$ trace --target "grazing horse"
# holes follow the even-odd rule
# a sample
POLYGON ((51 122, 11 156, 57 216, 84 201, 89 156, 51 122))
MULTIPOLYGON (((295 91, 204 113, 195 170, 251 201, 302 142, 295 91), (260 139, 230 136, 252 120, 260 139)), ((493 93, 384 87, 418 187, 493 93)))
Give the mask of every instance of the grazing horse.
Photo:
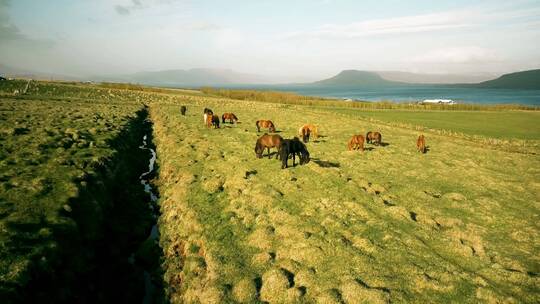
POLYGON ((213 125, 215 129, 220 127, 219 124, 220 123, 219 116, 211 114, 206 114, 206 124, 207 128, 211 128, 213 125))
POLYGON ((417 140, 416 144, 417 148, 418 151, 422 153, 426 153, 427 149, 426 148, 425 138, 424 135, 420 135, 417 140))
POLYGON ((365 139, 367 144, 368 143, 369 143, 377 145, 377 146, 381 144, 382 142, 382 135, 378 132, 374 132, 370 131, 368 132, 367 133, 365 139))
POLYGON ((208 117, 213 115, 213 111, 211 109, 207 108, 205 108, 203 114, 204 123, 207 125, 208 125, 208 117))
POLYGON ((230 120, 228 121, 232 124, 238 120, 237 116, 233 113, 224 113, 222 116, 222 123, 225 123, 225 120, 228 119, 230 120))
POLYGON ((310 134, 311 132, 309 128, 303 128, 302 131, 302 139, 304 143, 308 143, 309 141, 310 134))
POLYGON ((303 136, 303 130, 308 129, 310 132, 315 138, 316 140, 318 137, 318 130, 317 126, 316 126, 312 124, 306 124, 299 128, 298 133, 301 136, 303 136))
POLYGON ((292 139, 283 139, 280 149, 280 155, 282 162, 282 169, 288 168, 288 158, 292 153, 293 163, 293 168, 295 165, 295 155, 298 154, 300 161, 300 165, 307 164, 310 160, 310 155, 306 147, 298 138, 297 136, 292 139))
POLYGON ((274 146, 277 150, 276 156, 276 160, 280 154, 280 149, 283 139, 281 136, 277 135, 269 135, 266 133, 259 138, 258 137, 255 147, 255 152, 258 158, 262 158, 263 156, 264 149, 267 148, 268 152, 268 156, 269 160, 271 158, 270 153, 270 148, 274 148, 274 146))
POLYGON ((259 120, 256 122, 257 132, 260 132, 260 128, 268 128, 270 133, 271 131, 273 134, 276 130, 273 122, 269 120, 259 120))
POLYGON ((349 151, 358 149, 362 151, 364 150, 364 137, 361 135, 353 135, 349 141, 348 144, 348 149, 349 151))
POLYGON ((187 111, 187 107, 185 106, 181 106, 180 110, 181 114, 181 115, 185 115, 186 111, 187 111))

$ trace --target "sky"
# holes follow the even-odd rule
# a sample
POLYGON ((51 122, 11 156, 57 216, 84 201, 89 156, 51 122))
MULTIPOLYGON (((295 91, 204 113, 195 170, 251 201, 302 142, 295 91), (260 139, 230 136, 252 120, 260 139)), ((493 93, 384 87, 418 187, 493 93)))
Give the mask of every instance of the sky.
POLYGON ((511 1, 442 1, 357 1, 324 0, 274 1, 139 0, 0 0, 0 64, 37 71, 77 76, 126 74, 142 71, 201 68, 232 69, 239 72, 270 76, 280 80, 316 80, 334 75, 345 69, 402 71, 424 73, 451 74, 497 74, 530 69, 540 68, 540 1, 515 0, 511 1))

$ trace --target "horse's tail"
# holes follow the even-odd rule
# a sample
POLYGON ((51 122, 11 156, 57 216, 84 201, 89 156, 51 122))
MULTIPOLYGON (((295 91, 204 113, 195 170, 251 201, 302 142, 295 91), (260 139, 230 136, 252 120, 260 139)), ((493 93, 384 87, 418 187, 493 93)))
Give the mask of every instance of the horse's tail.
POLYGON ((225 114, 222 114, 222 123, 225 123, 225 114))
POLYGON ((236 115, 234 114, 232 114, 233 119, 237 121, 238 119, 236 115))

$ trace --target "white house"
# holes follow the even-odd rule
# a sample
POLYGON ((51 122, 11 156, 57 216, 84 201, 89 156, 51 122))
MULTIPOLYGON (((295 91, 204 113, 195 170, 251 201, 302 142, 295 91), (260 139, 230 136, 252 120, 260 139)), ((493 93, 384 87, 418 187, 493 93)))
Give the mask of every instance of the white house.
POLYGON ((457 103, 452 100, 448 99, 427 99, 423 101, 423 103, 436 104, 455 104, 457 103))

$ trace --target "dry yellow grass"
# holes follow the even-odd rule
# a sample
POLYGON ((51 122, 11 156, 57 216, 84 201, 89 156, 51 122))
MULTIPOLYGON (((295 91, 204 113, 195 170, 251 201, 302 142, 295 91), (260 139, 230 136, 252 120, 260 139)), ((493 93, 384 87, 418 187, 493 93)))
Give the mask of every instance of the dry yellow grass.
POLYGON ((453 302, 459 303, 538 302, 540 298, 538 291, 540 270, 538 234, 540 162, 537 148, 530 154, 506 152, 462 139, 429 132, 425 133, 429 152, 425 155, 415 152, 416 131, 304 106, 192 96, 186 96, 180 101, 161 101, 150 105, 158 156, 161 213, 160 224, 161 244, 165 253, 165 278, 172 303, 266 302, 273 303, 328 303, 453 302), (307 122, 316 124, 322 137, 307 144, 313 160, 308 165, 282 170, 279 161, 256 158, 253 149, 257 136, 254 122, 259 119, 272 119, 283 138, 295 136, 299 127, 307 122), (352 134, 364 134, 369 130, 381 131, 386 147, 369 146, 365 152, 347 151, 347 141, 352 134), (204 128, 202 118, 203 107, 210 107, 215 113, 234 112, 241 119, 238 125, 225 125, 218 130, 204 128), (188 116, 179 115, 179 104, 188 105, 188 116))

